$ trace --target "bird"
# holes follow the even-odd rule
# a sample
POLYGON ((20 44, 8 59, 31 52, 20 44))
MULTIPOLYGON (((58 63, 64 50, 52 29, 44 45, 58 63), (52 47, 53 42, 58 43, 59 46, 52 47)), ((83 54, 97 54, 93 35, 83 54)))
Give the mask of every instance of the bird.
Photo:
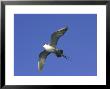
POLYGON ((67 59, 67 58, 64 54, 62 49, 58 49, 57 46, 58 41, 60 37, 61 37, 67 32, 68 28, 66 25, 65 27, 61 28, 58 30, 52 33, 51 37, 50 44, 44 44, 43 46, 44 50, 39 54, 38 67, 38 71, 42 71, 47 57, 49 54, 53 53, 58 57, 63 57, 67 59))

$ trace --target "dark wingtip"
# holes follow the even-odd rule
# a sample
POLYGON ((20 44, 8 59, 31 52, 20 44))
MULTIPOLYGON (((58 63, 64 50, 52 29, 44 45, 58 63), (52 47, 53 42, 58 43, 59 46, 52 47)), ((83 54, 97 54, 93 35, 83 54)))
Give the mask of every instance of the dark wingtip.
POLYGON ((68 29, 68 26, 66 24, 64 27, 65 31, 69 30, 68 29))
POLYGON ((43 68, 43 64, 42 66, 41 62, 38 62, 38 71, 41 72, 43 68))

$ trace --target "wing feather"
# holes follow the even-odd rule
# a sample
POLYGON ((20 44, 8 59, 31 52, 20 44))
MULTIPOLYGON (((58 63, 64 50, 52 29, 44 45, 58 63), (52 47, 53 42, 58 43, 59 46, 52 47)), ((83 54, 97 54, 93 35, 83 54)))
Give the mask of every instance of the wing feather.
POLYGON ((67 30, 67 27, 63 27, 65 28, 62 28, 55 32, 51 35, 51 41, 50 45, 54 47, 56 47, 58 41, 60 37, 64 35, 67 30))
POLYGON ((50 53, 51 52, 47 52, 45 49, 44 51, 42 51, 39 55, 38 68, 39 72, 40 71, 42 70, 45 63, 45 61, 47 57, 50 53))

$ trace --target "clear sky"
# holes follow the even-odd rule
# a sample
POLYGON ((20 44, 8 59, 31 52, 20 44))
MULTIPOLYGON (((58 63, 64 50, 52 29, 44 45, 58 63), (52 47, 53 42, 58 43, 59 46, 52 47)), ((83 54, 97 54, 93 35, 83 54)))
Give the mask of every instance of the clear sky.
POLYGON ((97 74, 97 15, 95 14, 15 14, 14 17, 14 75, 17 76, 96 76, 97 74), (51 34, 55 31, 56 31, 60 28, 64 27, 66 25, 68 26, 68 30, 64 35, 64 36, 59 39, 57 47, 64 50, 65 55, 70 57, 69 59, 70 61, 65 60, 67 59, 61 58, 57 58, 55 55, 51 54, 48 56, 42 72, 38 72, 38 65, 39 53, 44 50, 42 46, 46 43, 49 43, 50 41, 51 34))

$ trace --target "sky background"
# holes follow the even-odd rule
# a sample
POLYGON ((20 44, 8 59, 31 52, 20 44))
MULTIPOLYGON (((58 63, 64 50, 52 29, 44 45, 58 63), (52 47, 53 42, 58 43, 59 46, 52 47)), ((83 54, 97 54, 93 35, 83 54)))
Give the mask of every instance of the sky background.
POLYGON ((14 76, 96 76, 97 74, 97 26, 97 15, 95 14, 15 14, 14 17, 14 76), (57 58, 55 55, 51 54, 48 56, 42 72, 38 72, 38 65, 39 53, 44 50, 42 46, 46 43, 48 44, 50 41, 51 34, 61 28, 65 26, 66 25, 68 26, 68 30, 64 35, 64 36, 59 39, 57 47, 64 50, 64 54, 69 57, 69 61, 63 58, 57 58))

